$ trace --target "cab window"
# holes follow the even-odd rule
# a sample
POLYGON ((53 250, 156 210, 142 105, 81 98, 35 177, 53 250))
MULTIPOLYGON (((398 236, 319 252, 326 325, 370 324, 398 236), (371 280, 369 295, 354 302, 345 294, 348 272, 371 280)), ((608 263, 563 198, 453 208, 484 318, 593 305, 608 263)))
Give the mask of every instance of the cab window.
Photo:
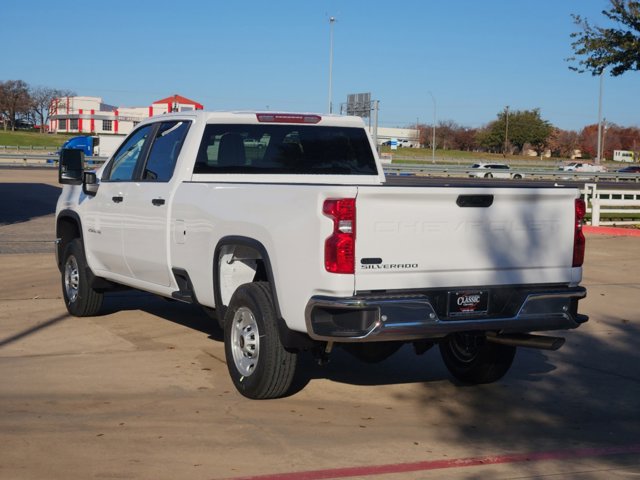
POLYGON ((142 173, 142 180, 149 181, 166 182, 170 180, 173 174, 176 163, 190 124, 190 122, 184 121, 173 121, 171 122, 164 122, 160 124, 151 147, 145 167, 142 173))
POLYGON ((194 173, 300 174, 359 175, 378 175, 373 153, 364 128, 297 125, 253 124, 211 124, 206 126, 194 168, 194 173))
POLYGON ((153 128, 153 125, 146 125, 136 131, 128 137, 115 154, 103 177, 103 181, 130 181, 134 179, 136 169, 136 165, 143 152, 148 138, 153 128))

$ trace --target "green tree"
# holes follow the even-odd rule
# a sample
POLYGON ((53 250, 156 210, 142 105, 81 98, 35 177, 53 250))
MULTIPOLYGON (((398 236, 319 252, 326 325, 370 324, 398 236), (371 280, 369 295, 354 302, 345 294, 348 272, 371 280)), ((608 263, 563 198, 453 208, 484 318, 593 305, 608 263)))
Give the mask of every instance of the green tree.
MULTIPOLYGON (((611 5, 609 10, 603 10, 602 14, 617 25, 607 28, 594 26, 586 19, 578 15, 573 15, 574 22, 581 30, 570 35, 574 40, 571 45, 576 56, 581 57, 577 66, 570 66, 571 69, 582 73, 589 70, 593 75, 600 75, 606 68, 611 68, 611 74, 616 77, 630 70, 640 70, 640 2, 632 0, 610 0, 611 5)), ((576 57, 566 59, 571 62, 575 61, 576 57)))
POLYGON ((549 122, 541 118, 539 109, 519 111, 509 111, 505 110, 497 114, 497 119, 489 124, 484 130, 479 133, 479 143, 488 150, 496 152, 504 152, 505 143, 507 146, 507 154, 514 148, 521 153, 524 148, 525 144, 530 144, 538 154, 542 153, 547 147, 553 128, 549 122))

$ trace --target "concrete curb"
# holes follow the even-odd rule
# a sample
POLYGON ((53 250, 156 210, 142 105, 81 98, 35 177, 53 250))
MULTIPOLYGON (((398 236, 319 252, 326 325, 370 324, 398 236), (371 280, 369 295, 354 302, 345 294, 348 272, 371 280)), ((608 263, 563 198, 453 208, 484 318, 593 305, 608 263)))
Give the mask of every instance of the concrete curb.
POLYGON ((640 229, 631 229, 615 227, 602 227, 584 226, 583 229, 586 234, 603 235, 623 236, 628 237, 640 237, 640 229))

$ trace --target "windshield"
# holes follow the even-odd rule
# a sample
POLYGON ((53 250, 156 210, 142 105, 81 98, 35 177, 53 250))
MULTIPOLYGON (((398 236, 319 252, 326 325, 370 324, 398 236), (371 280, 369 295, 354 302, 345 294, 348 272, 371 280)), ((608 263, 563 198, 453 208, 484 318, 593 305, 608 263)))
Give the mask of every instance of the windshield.
POLYGON ((302 125, 285 125, 263 124, 254 125, 232 124, 211 124, 206 127, 193 173, 244 173, 267 174, 327 174, 350 175, 378 175, 372 150, 364 128, 329 127, 302 125))

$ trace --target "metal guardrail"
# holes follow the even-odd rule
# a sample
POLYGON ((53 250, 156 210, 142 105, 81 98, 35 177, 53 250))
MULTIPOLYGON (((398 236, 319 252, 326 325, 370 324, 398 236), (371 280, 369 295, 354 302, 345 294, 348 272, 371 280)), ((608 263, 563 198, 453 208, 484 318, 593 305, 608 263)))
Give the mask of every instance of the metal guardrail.
MULTIPOLYGON (((605 181, 614 182, 631 182, 640 183, 640 174, 613 172, 569 172, 558 170, 539 168, 530 169, 512 168, 509 173, 523 175, 525 179, 564 181, 569 180, 591 182, 605 181)), ((461 177, 465 178, 476 177, 478 170, 472 169, 468 166, 434 164, 428 165, 402 164, 383 164, 385 172, 392 175, 415 175, 441 177, 461 177)), ((43 154, 26 151, 22 153, 0 153, 0 165, 47 166, 53 166, 57 164, 58 156, 54 153, 43 154)), ((85 158, 88 165, 93 166, 98 166, 105 162, 108 158, 98 156, 85 158)))
POLYGON ((26 146, 14 145, 16 146, 8 145, 0 145, 0 150, 16 150, 20 151, 21 150, 50 150, 56 147, 46 146, 26 146))
MULTIPOLYGON (((25 166, 53 166, 57 165, 58 159, 58 155, 53 152, 45 154, 36 153, 32 153, 28 150, 23 153, 0 153, 0 165, 7 166, 14 166, 18 165, 25 166)), ((108 157, 88 157, 84 160, 91 165, 100 165, 106 161, 108 157)))
MULTIPOLYGON (((512 174, 518 174, 523 175, 524 179, 549 180, 562 180, 589 181, 596 182, 600 181, 619 182, 628 181, 640 183, 640 174, 613 172, 569 172, 560 170, 546 169, 542 168, 536 169, 527 169, 513 168, 508 171, 512 174)), ((477 178, 478 170, 465 166, 437 165, 391 164, 383 164, 383 168, 387 174, 394 174, 399 175, 403 174, 427 176, 477 178)), ((485 173, 491 173, 488 169, 485 173)))

